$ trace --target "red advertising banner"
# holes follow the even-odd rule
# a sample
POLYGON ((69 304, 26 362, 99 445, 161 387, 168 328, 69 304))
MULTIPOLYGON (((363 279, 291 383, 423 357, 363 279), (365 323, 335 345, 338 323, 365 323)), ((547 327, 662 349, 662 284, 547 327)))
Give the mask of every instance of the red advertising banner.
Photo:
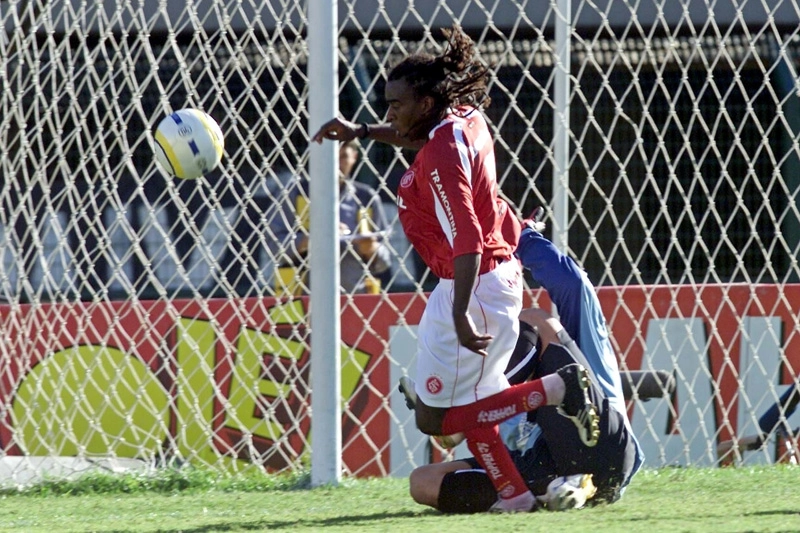
MULTIPOLYGON (((309 388, 309 351, 314 341, 306 322, 308 300, 304 298, 283 303, 269 298, 255 298, 0 306, 0 399, 5 417, 0 423, 0 447, 8 455, 115 455, 119 457, 170 456, 207 463, 257 463, 277 472, 297 462, 309 451, 311 392, 309 388)), ((677 318, 701 321, 706 335, 698 365, 706 359, 716 421, 710 433, 724 440, 736 431, 743 317, 776 317, 780 322, 781 352, 767 356, 780 358, 781 383, 790 383, 800 368, 800 340, 796 332, 800 295, 800 285, 705 285, 600 288, 598 292, 623 368, 638 370, 647 356, 647 330, 652 320, 677 318)), ((385 400, 397 384, 391 382, 390 327, 419 324, 426 298, 417 294, 362 295, 342 300, 342 331, 343 461, 348 471, 364 476, 389 475, 391 412, 385 400)), ((533 290, 528 300, 549 309, 547 295, 533 290)))

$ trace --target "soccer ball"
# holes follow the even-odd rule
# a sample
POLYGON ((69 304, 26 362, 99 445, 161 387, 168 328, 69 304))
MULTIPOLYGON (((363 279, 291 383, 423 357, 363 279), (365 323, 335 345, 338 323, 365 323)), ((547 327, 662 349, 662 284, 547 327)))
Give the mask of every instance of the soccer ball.
POLYGON ((562 511, 572 509, 581 509, 586 503, 590 499, 596 494, 596 488, 593 483, 591 474, 574 474, 574 475, 558 477, 550 482, 545 495, 537 497, 538 502, 544 506, 548 511, 562 511))
POLYGON ((159 164, 169 175, 184 179, 194 179, 206 174, 219 164, 223 153, 224 141, 221 129, 215 120, 207 113, 194 109, 182 109, 170 114, 161 121, 155 131, 155 155, 159 164))

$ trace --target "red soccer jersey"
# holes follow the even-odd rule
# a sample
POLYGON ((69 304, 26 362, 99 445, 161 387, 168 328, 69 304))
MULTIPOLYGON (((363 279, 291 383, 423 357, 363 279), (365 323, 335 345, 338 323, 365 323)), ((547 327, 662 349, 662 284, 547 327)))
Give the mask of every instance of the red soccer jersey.
POLYGON ((516 248, 519 231, 519 223, 504 201, 498 197, 493 138, 483 115, 477 110, 470 108, 460 108, 456 114, 451 114, 430 132, 428 141, 418 153, 413 163, 400 180, 397 195, 399 218, 408 240, 436 276, 445 279, 454 279, 453 258, 464 254, 477 253, 482 255, 480 273, 491 271, 493 259, 510 257, 516 248))

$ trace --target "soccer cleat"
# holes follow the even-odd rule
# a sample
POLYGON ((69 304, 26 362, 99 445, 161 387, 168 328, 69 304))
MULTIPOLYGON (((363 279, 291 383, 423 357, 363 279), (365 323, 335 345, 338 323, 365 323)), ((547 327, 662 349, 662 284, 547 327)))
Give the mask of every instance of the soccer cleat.
POLYGON ((570 419, 577 427, 580 438, 586 446, 592 447, 597 444, 599 436, 599 419, 596 408, 592 403, 588 394, 588 389, 591 383, 588 372, 582 365, 575 363, 561 368, 557 372, 564 382, 565 386, 564 398, 557 409, 560 414, 570 419))
MULTIPOLYGON (((417 398, 415 391, 415 384, 413 380, 406 376, 402 376, 399 381, 398 389, 403 394, 407 408, 410 410, 414 410, 416 406, 417 398)), ((450 449, 454 448, 464 440, 464 433, 456 433, 458 434, 447 436, 434 436, 433 438, 439 446, 445 449, 450 449)))
POLYGON ((537 499, 530 491, 526 491, 523 493, 511 498, 500 498, 490 507, 489 512, 507 513, 508 512, 527 512, 534 511, 537 507, 537 499))
POLYGON ((541 206, 537 206, 533 211, 530 216, 523 221, 523 226, 528 227, 532 229, 537 232, 542 233, 546 226, 542 220, 544 216, 545 212, 544 208, 541 206))
POLYGON ((542 496, 537 496, 537 501, 546 509, 550 511, 562 511, 572 509, 580 509, 596 494, 596 488, 593 483, 591 474, 576 474, 574 475, 558 477, 549 483, 546 494, 542 496))
POLYGON ((398 389, 403 394, 407 408, 410 410, 414 410, 416 406, 417 398, 415 391, 415 384, 413 380, 406 376, 404 376, 399 379, 399 384, 398 389))

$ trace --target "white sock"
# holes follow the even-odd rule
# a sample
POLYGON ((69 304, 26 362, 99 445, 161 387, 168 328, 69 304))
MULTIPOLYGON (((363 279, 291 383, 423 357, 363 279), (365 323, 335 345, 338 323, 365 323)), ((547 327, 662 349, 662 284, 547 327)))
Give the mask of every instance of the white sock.
POLYGON ((547 399, 547 405, 560 405, 564 399, 565 391, 565 384, 562 378, 557 374, 549 374, 541 378, 543 388, 544 388, 547 399))
POLYGON ((497 512, 528 512, 533 510, 536 503, 536 497, 529 491, 525 491, 525 492, 511 498, 498 498, 497 502, 490 508, 490 511, 497 512))

